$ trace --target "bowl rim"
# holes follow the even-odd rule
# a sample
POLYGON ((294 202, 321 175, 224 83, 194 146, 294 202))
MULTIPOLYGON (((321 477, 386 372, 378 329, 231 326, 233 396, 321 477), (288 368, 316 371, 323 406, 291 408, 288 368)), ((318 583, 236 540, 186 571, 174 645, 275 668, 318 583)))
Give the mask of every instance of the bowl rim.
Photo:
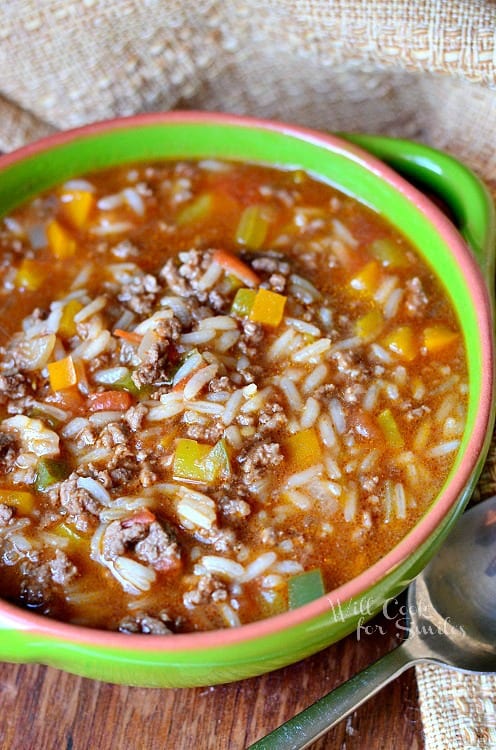
POLYGON ((384 163, 361 148, 334 135, 275 120, 213 112, 176 110, 171 112, 155 112, 108 119, 52 134, 0 157, 0 179, 3 170, 19 162, 75 140, 122 130, 169 124, 208 124, 276 132, 325 148, 348 158, 383 180, 407 198, 428 220, 451 251, 465 278, 479 325, 480 344, 483 359, 479 409, 465 452, 451 481, 429 510, 394 548, 362 573, 334 590, 299 608, 235 628, 180 634, 174 636, 130 634, 95 629, 66 623, 37 614, 0 599, 0 630, 13 628, 29 635, 121 651, 175 653, 182 651, 195 652, 210 648, 233 646, 260 639, 297 626, 341 607, 363 595, 408 559, 412 552, 422 547, 453 508, 469 482, 482 452, 491 422, 494 382, 494 347, 492 331, 492 302, 483 274, 462 237, 443 213, 416 188, 384 163))

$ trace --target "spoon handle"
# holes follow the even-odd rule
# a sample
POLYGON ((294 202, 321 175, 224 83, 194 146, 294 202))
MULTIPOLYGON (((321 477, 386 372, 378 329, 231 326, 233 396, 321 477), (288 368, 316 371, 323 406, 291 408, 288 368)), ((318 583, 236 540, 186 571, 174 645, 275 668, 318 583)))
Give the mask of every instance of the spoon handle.
POLYGON ((247 750, 302 750, 308 747, 337 723, 355 710, 387 684, 420 659, 411 654, 408 639, 402 644, 302 711, 273 731, 250 746, 247 750))

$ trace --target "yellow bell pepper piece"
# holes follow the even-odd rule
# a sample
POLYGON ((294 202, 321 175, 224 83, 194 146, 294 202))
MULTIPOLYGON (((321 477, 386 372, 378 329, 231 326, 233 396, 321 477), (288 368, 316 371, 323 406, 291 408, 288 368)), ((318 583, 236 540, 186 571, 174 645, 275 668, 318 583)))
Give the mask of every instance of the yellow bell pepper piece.
POLYGON ((17 287, 29 290, 30 291, 35 291, 40 288, 46 279, 48 274, 47 268, 38 261, 25 258, 21 263, 16 274, 14 282, 17 287))
POLYGON ((251 321, 273 327, 277 327, 281 322, 283 317, 286 300, 285 296, 275 292, 261 288, 258 290, 248 317, 251 321))
POLYGON ((246 208, 241 215, 236 232, 236 242, 252 249, 259 249, 263 244, 267 235, 269 224, 266 207, 259 205, 251 205, 246 208))
POLYGON ((369 262, 358 272, 350 279, 350 286, 356 291, 361 292, 367 295, 373 295, 379 285, 380 275, 380 267, 378 262, 374 260, 369 262))
POLYGON ((173 476, 177 479, 183 479, 211 484, 222 478, 227 478, 231 472, 230 462, 226 444, 224 440, 220 440, 215 446, 200 443, 195 440, 180 437, 176 444, 173 466, 173 476))
POLYGON ((28 514, 32 512, 34 508, 34 495, 28 491, 8 490, 0 490, 0 503, 13 507, 23 513, 28 514))
POLYGON ((231 307, 231 313, 243 317, 248 317, 250 314, 254 304, 257 293, 254 289, 242 288, 237 291, 231 307))
POLYGON ((286 441, 284 445, 285 453, 293 471, 301 471, 319 462, 322 455, 322 449, 317 434, 316 430, 312 427, 293 434, 286 441))
POLYGON ((414 360, 418 353, 418 344, 413 331, 411 327, 407 326, 400 326, 394 330, 384 338, 384 343, 386 347, 404 361, 410 361, 414 360))
POLYGON ((64 220, 71 226, 76 229, 81 229, 86 223, 95 203, 95 198, 91 192, 83 190, 69 190, 63 192, 60 197, 60 213, 64 220))
POLYGON ((82 309, 83 305, 77 300, 71 300, 64 306, 59 326, 58 333, 63 337, 70 338, 77 333, 76 323, 74 321, 74 316, 82 309))
POLYGON ((395 419, 390 409, 386 409, 378 415, 377 420, 388 445, 395 449, 401 449, 404 447, 405 443, 395 419))
POLYGON ((73 527, 68 524, 64 522, 59 522, 50 532, 61 536, 69 540, 74 544, 83 544, 87 543, 87 539, 78 533, 73 527))
POLYGON ((54 256, 59 259, 64 259, 73 256, 76 251, 76 241, 72 236, 57 220, 53 219, 48 224, 46 228, 46 232, 48 244, 54 256))
POLYGON ((211 193, 202 193, 191 202, 184 206, 178 214, 176 218, 176 226, 186 226, 206 219, 211 213, 213 209, 213 197, 211 193))
POLYGON ((68 388, 77 384, 78 378, 75 364, 71 355, 51 363, 47 365, 49 376, 50 385, 54 391, 59 391, 68 388))
POLYGON ((423 343, 428 352, 435 353, 440 351, 450 346, 458 340, 458 333, 443 325, 437 325, 433 326, 425 327, 423 334, 423 343))
POLYGON ((385 238, 375 240, 371 245, 370 249, 372 253, 377 259, 381 261, 383 265, 392 269, 395 268, 403 268, 407 266, 409 262, 404 250, 397 244, 393 240, 385 238))
POLYGON ((220 439, 207 455, 205 462, 211 477, 210 481, 215 481, 221 478, 224 479, 228 478, 231 474, 231 467, 229 454, 226 443, 224 439, 220 439))
POLYGON ((359 318, 357 320, 355 324, 355 332, 357 336, 364 340, 369 341, 375 338, 380 332, 384 324, 384 319, 381 311, 377 309, 373 309, 359 318))

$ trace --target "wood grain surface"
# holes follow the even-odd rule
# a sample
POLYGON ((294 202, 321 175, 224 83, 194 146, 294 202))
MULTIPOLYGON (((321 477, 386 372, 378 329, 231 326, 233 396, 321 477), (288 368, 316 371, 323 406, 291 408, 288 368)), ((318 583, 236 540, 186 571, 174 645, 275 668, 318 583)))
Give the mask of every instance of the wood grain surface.
MULTIPOLYGON (((404 634, 398 625, 399 619, 387 619, 381 616, 373 620, 367 633, 354 634, 323 652, 294 665, 261 677, 227 685, 190 689, 151 689, 117 686, 81 678, 39 665, 0 664, 0 750, 201 750, 242 750, 396 645, 404 634)), ((423 750, 423 740, 414 670, 410 670, 313 745, 316 750, 381 750, 391 748, 398 750, 423 750)))

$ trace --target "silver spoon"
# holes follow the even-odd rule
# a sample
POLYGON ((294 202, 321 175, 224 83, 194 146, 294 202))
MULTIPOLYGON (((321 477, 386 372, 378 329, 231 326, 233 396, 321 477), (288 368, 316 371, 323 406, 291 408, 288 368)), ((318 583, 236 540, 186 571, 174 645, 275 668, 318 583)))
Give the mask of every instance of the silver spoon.
POLYGON ((410 625, 408 638, 399 646, 266 736, 250 746, 247 750, 301 750, 308 747, 337 723, 356 709, 401 673, 418 662, 428 662, 442 665, 466 672, 496 672, 496 496, 475 506, 462 516, 456 527, 432 561, 408 588, 408 604, 410 625))

